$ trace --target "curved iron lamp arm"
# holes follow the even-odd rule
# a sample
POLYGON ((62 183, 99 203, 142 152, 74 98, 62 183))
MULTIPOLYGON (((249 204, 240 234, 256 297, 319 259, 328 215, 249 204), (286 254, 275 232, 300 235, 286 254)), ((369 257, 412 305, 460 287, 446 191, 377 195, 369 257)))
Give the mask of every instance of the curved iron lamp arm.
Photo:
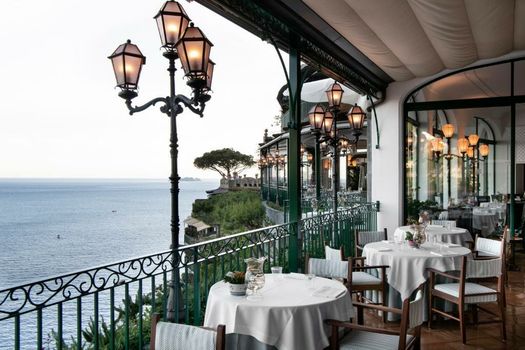
POLYGON ((203 118, 203 114, 205 105, 202 101, 197 102, 183 95, 177 95, 172 99, 169 97, 161 97, 155 98, 144 104, 140 106, 132 106, 132 96, 125 96, 124 98, 126 99, 125 103, 129 111, 129 114, 132 115, 135 113, 143 111, 147 109, 152 106, 154 106, 158 103, 164 103, 160 108, 161 112, 171 117, 173 110, 175 116, 182 112, 184 108, 179 104, 183 103, 182 104, 193 112, 203 118))

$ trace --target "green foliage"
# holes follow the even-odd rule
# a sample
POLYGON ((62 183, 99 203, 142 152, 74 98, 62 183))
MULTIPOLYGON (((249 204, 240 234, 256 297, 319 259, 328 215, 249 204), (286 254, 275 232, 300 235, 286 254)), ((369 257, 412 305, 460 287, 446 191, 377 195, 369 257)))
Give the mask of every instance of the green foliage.
POLYGON ((216 195, 206 200, 196 201, 193 205, 192 216, 209 224, 220 224, 221 234, 229 234, 252 230, 261 227, 265 214, 264 208, 261 202, 260 196, 258 192, 250 191, 234 191, 216 195))
POLYGON ((253 156, 243 154, 230 148, 226 148, 222 149, 216 150, 204 153, 201 157, 196 158, 194 161, 194 166, 200 169, 207 169, 216 171, 223 177, 230 178, 232 173, 235 172, 239 173, 246 168, 255 165, 255 161, 253 160, 253 156))
POLYGON ((409 199, 407 205, 407 217, 418 218, 419 218, 420 212, 423 210, 429 210, 438 209, 438 205, 437 202, 429 200, 423 201, 409 199))
MULTIPOLYGON (((129 349, 140 349, 139 342, 139 320, 140 316, 139 307, 139 294, 134 299, 129 297, 127 302, 122 299, 122 306, 113 308, 117 314, 115 322, 115 332, 114 337, 115 345, 115 349, 125 349, 126 337, 125 314, 127 305, 129 320, 129 349)), ((80 348, 77 341, 73 336, 69 344, 63 340, 62 347, 65 350, 88 350, 95 349, 95 337, 96 331, 94 319, 91 316, 89 323, 82 331, 82 345, 80 348)), ((142 346, 149 344, 151 334, 151 317, 152 303, 151 292, 142 296, 143 311, 142 318, 142 346)), ((106 350, 111 348, 111 327, 102 316, 99 321, 98 338, 99 349, 106 350)), ((154 312, 161 313, 164 296, 160 285, 156 290, 156 295, 155 304, 153 308, 154 312)), ((60 341, 58 333, 53 329, 49 337, 54 340, 55 345, 51 348, 57 348, 60 341)))

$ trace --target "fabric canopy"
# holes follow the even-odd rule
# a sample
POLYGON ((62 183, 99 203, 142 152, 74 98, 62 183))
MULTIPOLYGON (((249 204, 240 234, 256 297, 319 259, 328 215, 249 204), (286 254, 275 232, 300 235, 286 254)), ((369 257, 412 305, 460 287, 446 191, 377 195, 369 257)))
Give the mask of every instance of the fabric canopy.
MULTIPOLYGON (((304 83, 301 92, 301 100, 304 101, 313 103, 328 102, 326 92, 331 86, 335 81, 332 79, 323 79, 315 81, 304 83)), ((360 95, 354 91, 343 85, 341 85, 344 92, 343 95, 342 103, 349 104, 353 105, 357 103, 359 106, 364 107, 366 103, 366 96, 360 95)), ((288 90, 283 92, 284 97, 289 95, 288 90)))
POLYGON ((357 0, 302 0, 330 25, 394 79, 398 81, 433 75, 447 68, 456 69, 464 67, 480 59, 494 58, 511 52, 525 49, 525 0, 375 0, 371 1, 357 0))

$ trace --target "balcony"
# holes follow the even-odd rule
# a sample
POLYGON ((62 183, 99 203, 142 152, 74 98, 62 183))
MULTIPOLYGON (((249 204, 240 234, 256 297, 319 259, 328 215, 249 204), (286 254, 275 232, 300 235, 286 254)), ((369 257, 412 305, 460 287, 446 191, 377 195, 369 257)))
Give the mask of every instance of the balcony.
POLYGON ((266 273, 270 271, 270 266, 281 265, 287 271, 301 270, 306 257, 324 257, 324 244, 343 246, 346 256, 352 255, 354 249, 353 234, 354 230, 375 230, 377 214, 379 207, 378 203, 360 203, 338 211, 337 215, 327 213, 301 219, 298 223, 286 223, 237 234, 179 248, 175 251, 167 251, 71 273, 5 289, 0 291, 0 331, 3 345, 15 349, 53 348, 62 349, 78 349, 86 347, 97 349, 140 349, 148 346, 151 314, 155 312, 187 324, 202 325, 208 292, 211 286, 222 278, 230 270, 245 270, 244 259, 253 256, 266 256, 269 262, 265 266, 266 273))

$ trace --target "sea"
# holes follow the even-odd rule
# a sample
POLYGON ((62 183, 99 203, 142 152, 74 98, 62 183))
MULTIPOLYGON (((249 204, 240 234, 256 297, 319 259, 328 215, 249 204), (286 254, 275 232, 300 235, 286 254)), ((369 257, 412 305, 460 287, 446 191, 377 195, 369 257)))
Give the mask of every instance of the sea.
MULTIPOLYGON (((170 185, 168 180, 60 180, 14 179, 0 181, 0 290, 25 283, 145 255, 168 250, 171 242, 170 227, 170 185)), ((191 214, 192 205, 195 200, 207 197, 206 190, 218 188, 219 180, 203 180, 199 181, 180 181, 179 212, 181 232, 183 227, 183 220, 191 214)), ((12 349, 13 323, 0 321, 0 349, 12 349)), ((24 328, 21 332, 23 337, 31 333, 31 325, 23 323, 24 328)), ((33 342, 22 343, 22 349, 36 349, 33 342)))

